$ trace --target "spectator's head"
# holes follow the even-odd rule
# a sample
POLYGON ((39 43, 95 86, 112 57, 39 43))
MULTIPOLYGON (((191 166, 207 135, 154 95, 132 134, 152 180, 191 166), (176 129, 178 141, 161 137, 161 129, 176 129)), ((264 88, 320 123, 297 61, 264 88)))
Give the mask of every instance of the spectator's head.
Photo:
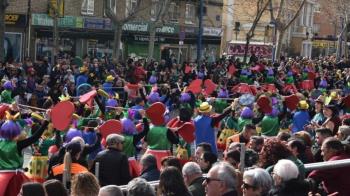
POLYGON ((315 130, 316 133, 315 140, 318 145, 321 146, 324 140, 327 138, 332 136, 332 131, 328 128, 320 128, 315 130))
POLYGON ((201 157, 198 163, 199 164, 201 168, 204 173, 207 173, 215 162, 217 162, 217 158, 216 154, 215 154, 211 152, 204 152, 201 157))
POLYGON ((198 144, 196 148, 195 154, 195 158, 197 162, 199 161, 201 157, 204 152, 212 152, 212 149, 211 144, 203 142, 203 143, 198 144))
POLYGON ((259 160, 260 162, 261 167, 265 168, 272 165, 276 164, 280 159, 285 159, 290 156, 292 155, 292 153, 289 149, 287 145, 276 139, 270 139, 266 141, 260 154, 259 160))
POLYGON ((344 120, 343 118, 342 125, 350 126, 350 118, 345 118, 344 120))
POLYGON ((98 196, 100 187, 98 181, 94 175, 92 173, 88 172, 84 172, 84 173, 75 174, 72 179, 71 194, 73 196, 78 196, 82 195, 87 196, 98 196))
POLYGON ((343 125, 339 127, 337 134, 337 138, 341 141, 345 140, 350 134, 350 126, 343 125))
POLYGON ((234 168, 238 169, 240 161, 240 151, 238 150, 231 150, 226 153, 225 161, 232 165, 234 168))
POLYGON ((306 147, 303 141, 299 139, 293 139, 288 142, 288 145, 294 156, 296 156, 296 157, 302 154, 305 154, 306 147))
POLYGON ((303 141, 307 147, 311 147, 312 145, 312 139, 310 134, 306 131, 300 131, 296 133, 295 132, 294 137, 303 141))
POLYGON ((230 191, 236 191, 237 181, 235 169, 229 164, 225 162, 220 162, 216 164, 210 169, 210 170, 204 182, 203 181, 203 186, 205 186, 206 195, 209 196, 220 196, 230 191))
POLYGON ((261 136, 253 136, 250 138, 249 147, 249 148, 257 152, 260 152, 264 144, 264 138, 261 136))
POLYGON ((243 188, 243 195, 247 196, 260 195, 267 195, 273 184, 272 179, 270 175, 266 170, 259 168, 255 168, 244 172, 243 179, 242 190, 243 188))
POLYGON ((285 142, 286 143, 291 136, 292 135, 288 132, 284 131, 283 132, 279 132, 277 136, 277 139, 282 142, 285 142))
POLYGON ((238 150, 240 151, 241 147, 241 144, 238 142, 234 142, 230 143, 227 149, 227 151, 231 151, 238 150))
POLYGON ((118 186, 114 185, 109 185, 107 186, 101 187, 99 191, 98 196, 124 196, 123 192, 122 191, 118 186))
POLYGON ((331 118, 337 115, 338 113, 338 111, 335 105, 326 105, 325 107, 324 105, 323 112, 323 113, 326 118, 331 118))
POLYGON ((135 100, 135 104, 137 105, 144 106, 145 102, 144 101, 141 97, 137 97, 135 100))
POLYGON ((246 124, 243 129, 242 133, 241 133, 246 140, 250 140, 251 137, 255 135, 256 135, 256 129, 255 125, 251 124, 246 124))
POLYGON ((184 178, 184 181, 187 186, 189 186, 193 181, 194 180, 202 176, 202 172, 200 166, 195 162, 188 162, 183 166, 182 170, 182 174, 184 178))
POLYGON ((325 139, 321 147, 322 154, 324 161, 327 161, 334 156, 338 155, 344 152, 344 147, 342 143, 337 139, 332 137, 328 137, 330 138, 325 139))
POLYGON ((23 184, 19 194, 17 195, 24 196, 46 196, 46 194, 43 186, 42 185, 42 184, 34 182, 31 182, 23 184))
POLYGON ((157 168, 157 161, 155 156, 151 154, 146 154, 144 155, 143 155, 140 161, 141 166, 142 170, 143 171, 149 168, 157 168))
POLYGON ((181 173, 176 167, 171 166, 166 168, 161 172, 160 177, 158 190, 161 196, 162 195, 184 195, 189 192, 188 191, 181 173))
POLYGON ((122 151, 123 149, 124 137, 122 135, 116 134, 111 134, 109 135, 108 135, 106 139, 106 143, 108 148, 112 148, 122 151))
POLYGON ((47 195, 48 196, 68 196, 68 194, 67 190, 66 190, 61 182, 57 180, 53 179, 54 180, 49 180, 44 182, 43 185, 46 191, 47 195))
POLYGON ((128 196, 140 196, 138 195, 147 196, 156 196, 154 188, 144 179, 142 178, 135 178, 129 182, 127 186, 128 196))
POLYGON ((274 168, 272 176, 274 181, 274 183, 276 186, 280 185, 284 182, 286 182, 293 179, 297 179, 299 174, 299 172, 298 168, 295 164, 295 163, 291 161, 286 159, 283 159, 278 161, 274 168))
POLYGON ((179 159, 173 156, 168 156, 163 158, 162 158, 161 162, 162 170, 167 167, 169 166, 173 166, 179 169, 180 172, 182 168, 182 167, 179 159))

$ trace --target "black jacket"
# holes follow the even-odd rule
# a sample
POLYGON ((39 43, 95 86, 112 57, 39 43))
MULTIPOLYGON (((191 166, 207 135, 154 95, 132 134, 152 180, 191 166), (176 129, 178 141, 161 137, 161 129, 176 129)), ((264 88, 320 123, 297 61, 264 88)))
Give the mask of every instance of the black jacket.
POLYGON ((159 180, 160 175, 160 171, 157 168, 157 166, 153 166, 155 167, 150 167, 146 169, 143 171, 142 172, 140 177, 146 180, 147 181, 154 181, 159 180))
POLYGON ((274 188, 269 192, 269 196, 308 196, 308 193, 310 190, 309 184, 304 180, 293 179, 286 182, 285 182, 280 186, 274 188))
POLYGON ((107 149, 102 151, 98 153, 91 169, 91 173, 95 173, 95 168, 96 162, 99 162, 99 182, 101 186, 112 185, 124 185, 128 183, 131 179, 129 171, 129 167, 128 160, 127 156, 122 152, 116 149, 110 148, 107 149))

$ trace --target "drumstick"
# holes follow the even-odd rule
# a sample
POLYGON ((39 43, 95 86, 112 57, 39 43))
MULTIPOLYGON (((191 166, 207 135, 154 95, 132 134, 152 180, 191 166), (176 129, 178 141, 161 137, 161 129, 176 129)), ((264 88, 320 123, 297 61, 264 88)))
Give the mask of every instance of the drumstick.
POLYGON ((35 110, 46 112, 47 110, 47 109, 35 107, 27 105, 20 104, 16 104, 20 107, 29 108, 35 110))

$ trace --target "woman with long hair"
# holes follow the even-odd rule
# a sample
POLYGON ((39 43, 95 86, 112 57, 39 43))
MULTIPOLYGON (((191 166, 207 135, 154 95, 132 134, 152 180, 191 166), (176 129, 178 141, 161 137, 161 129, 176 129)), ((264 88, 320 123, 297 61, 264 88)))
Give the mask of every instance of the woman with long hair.
POLYGON ((97 196, 99 192, 100 187, 97 179, 92 173, 88 172, 84 172, 78 174, 73 177, 72 182, 71 195, 74 196, 97 196))
POLYGON ((183 176, 182 175, 178 168, 171 166, 169 166, 163 170, 160 176, 160 178, 158 190, 159 195, 164 196, 189 196, 191 195, 188 190, 184 182, 183 176))

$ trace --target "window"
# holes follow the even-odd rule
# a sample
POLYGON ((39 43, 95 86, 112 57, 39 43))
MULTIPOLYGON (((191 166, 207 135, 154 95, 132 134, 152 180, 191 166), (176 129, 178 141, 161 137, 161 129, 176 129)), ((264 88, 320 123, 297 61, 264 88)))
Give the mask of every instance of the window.
POLYGON ((83 0, 82 6, 81 9, 81 14, 84 15, 94 15, 94 0, 83 0))
POLYGON ((320 32, 320 24, 314 24, 313 27, 313 33, 315 34, 319 34, 320 32))
POLYGON ((178 5, 174 2, 172 2, 169 7, 169 18, 170 22, 178 22, 179 9, 178 5))
POLYGON ((156 21, 158 19, 159 21, 159 18, 158 18, 160 13, 158 13, 162 10, 160 10, 162 5, 161 4, 159 1, 160 0, 152 0, 151 16, 151 21, 156 21))
POLYGON ((185 24, 194 24, 195 16, 195 8, 193 4, 186 4, 185 15, 185 24))
POLYGON ((116 0, 107 0, 107 4, 105 5, 104 16, 107 17, 106 11, 107 9, 111 9, 113 13, 116 13, 116 0))
POLYGON ((127 0, 126 3, 126 16, 129 16, 130 13, 134 12, 138 5, 138 1, 140 0, 127 0))

